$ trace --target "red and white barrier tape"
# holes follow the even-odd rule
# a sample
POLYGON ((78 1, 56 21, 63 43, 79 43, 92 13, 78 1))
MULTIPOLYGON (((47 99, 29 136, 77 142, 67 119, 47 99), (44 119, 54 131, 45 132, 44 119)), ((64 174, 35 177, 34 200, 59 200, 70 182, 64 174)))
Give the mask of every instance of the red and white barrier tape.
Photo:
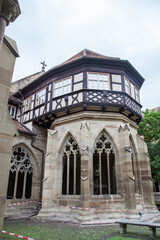
MULTIPOLYGON (((126 209, 122 210, 116 209, 105 209, 89 208, 85 208, 79 207, 69 206, 55 205, 54 203, 54 206, 59 207, 71 209, 81 210, 90 211, 100 211, 101 213, 101 211, 105 212, 103 211, 110 212, 139 212, 145 210, 143 209, 132 209, 128 210, 126 209)), ((36 201, 24 201, 26 202, 17 203, 9 204, 5 205, 5 207, 9 207, 13 206, 22 205, 33 203, 39 204, 42 202, 36 201)), ((49 203, 51 204, 47 203, 42 203, 42 206, 53 206, 53 204, 49 203)), ((154 210, 157 208, 149 208, 151 209, 147 209, 150 210, 154 210)))
POLYGON ((16 234, 5 231, 3 231, 1 232, 9 235, 18 237, 22 239, 33 240, 34 240, 36 239, 25 237, 21 235, 16 234))
MULTIPOLYGON (((68 206, 56 205, 56 207, 59 207, 71 209, 83 210, 90 211, 97 211, 101 212, 101 211, 105 212, 103 211, 108 212, 139 212, 145 210, 143 209, 127 209, 129 210, 125 209, 124 210, 114 209, 105 209, 89 208, 84 208, 80 207, 68 206)), ((49 204, 46 203, 42 204, 42 206, 53 206, 53 204, 49 204)), ((151 209, 147 209, 150 210, 154 210, 157 208, 149 208, 151 209)))
POLYGON ((10 204, 6 204, 5 207, 17 206, 18 205, 23 205, 31 203, 41 203, 37 201, 26 201, 24 202, 16 203, 10 204))

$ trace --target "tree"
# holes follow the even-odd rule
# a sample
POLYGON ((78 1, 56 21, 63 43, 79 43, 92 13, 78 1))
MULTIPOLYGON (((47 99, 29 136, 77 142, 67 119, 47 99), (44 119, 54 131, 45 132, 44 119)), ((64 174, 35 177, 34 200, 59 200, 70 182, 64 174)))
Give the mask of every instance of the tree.
POLYGON ((143 111, 144 116, 143 117, 142 122, 140 122, 138 132, 139 135, 143 135, 144 137, 145 142, 147 143, 149 156, 150 157, 152 173, 153 181, 155 183, 159 181, 160 179, 160 110, 156 112, 152 111, 150 113, 147 109, 144 113, 143 111))

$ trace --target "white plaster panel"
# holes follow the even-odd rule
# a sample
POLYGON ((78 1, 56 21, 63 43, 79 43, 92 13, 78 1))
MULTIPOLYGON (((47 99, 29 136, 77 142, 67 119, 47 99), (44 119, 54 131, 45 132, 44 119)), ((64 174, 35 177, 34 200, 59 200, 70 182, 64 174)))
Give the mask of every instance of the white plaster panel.
POLYGON ((74 85, 74 91, 75 91, 79 90, 83 88, 83 82, 79 83, 78 83, 74 85))
POLYGON ((121 83, 121 75, 116 75, 112 74, 112 81, 114 82, 121 83))
POLYGON ((83 80, 83 73, 79 73, 79 74, 74 75, 74 83, 78 82, 83 80))
POLYGON ((112 87, 113 91, 122 91, 122 86, 119 84, 112 84, 112 87))

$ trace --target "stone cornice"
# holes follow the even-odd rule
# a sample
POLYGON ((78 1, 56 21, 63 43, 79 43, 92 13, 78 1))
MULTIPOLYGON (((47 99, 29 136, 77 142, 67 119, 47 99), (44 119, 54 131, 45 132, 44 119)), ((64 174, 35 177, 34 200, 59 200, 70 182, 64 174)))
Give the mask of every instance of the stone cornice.
POLYGON ((19 16, 21 12, 20 7, 18 1, 19 0, 0 0, 0 17, 3 17, 6 21, 6 25, 9 25, 9 23, 15 21, 15 19, 19 16))
POLYGON ((105 112, 107 113, 91 112, 79 112, 81 113, 77 113, 70 115, 69 115, 59 118, 55 119, 55 120, 52 124, 50 129, 54 129, 57 125, 65 124, 76 121, 89 120, 96 120, 94 121, 100 120, 111 121, 111 120, 115 122, 117 121, 121 121, 123 123, 129 123, 131 127, 132 127, 137 130, 138 127, 136 123, 130 119, 126 118, 128 117, 119 113, 105 112))

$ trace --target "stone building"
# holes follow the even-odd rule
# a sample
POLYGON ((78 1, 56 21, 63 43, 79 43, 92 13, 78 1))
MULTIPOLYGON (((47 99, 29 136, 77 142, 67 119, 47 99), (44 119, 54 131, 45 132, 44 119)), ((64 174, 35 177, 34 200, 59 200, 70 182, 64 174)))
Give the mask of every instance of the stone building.
POLYGON ((125 216, 135 217, 139 210, 155 209, 150 163, 147 153, 147 148, 143 138, 137 134, 138 123, 141 119, 140 88, 145 80, 128 61, 106 56, 85 49, 58 66, 52 68, 12 95, 20 100, 17 117, 20 135, 16 137, 14 142, 8 190, 8 202, 19 201, 26 199, 42 201, 42 207, 39 213, 39 217, 59 219, 84 222, 99 221, 106 219, 125 216), (92 210, 84 211, 79 208, 91 208, 92 210), (59 206, 69 206, 63 209, 59 206), (123 210, 117 214, 118 209, 123 210))

